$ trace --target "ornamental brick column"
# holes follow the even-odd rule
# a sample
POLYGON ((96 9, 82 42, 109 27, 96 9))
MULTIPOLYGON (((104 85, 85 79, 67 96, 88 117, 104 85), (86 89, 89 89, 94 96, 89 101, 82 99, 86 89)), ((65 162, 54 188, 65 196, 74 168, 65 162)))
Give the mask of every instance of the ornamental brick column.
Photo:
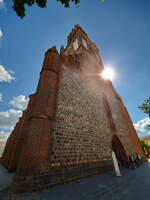
POLYGON ((50 144, 52 143, 53 133, 53 128, 55 124, 56 107, 58 87, 59 83, 60 67, 60 57, 55 47, 53 47, 46 52, 44 61, 36 93, 35 92, 34 100, 32 104, 32 110, 30 116, 28 120, 28 128, 25 134, 24 142, 17 170, 17 176, 28 176, 37 175, 43 172, 45 169, 50 167, 50 162, 48 158, 49 149, 51 149, 50 144))
POLYGON ((15 171, 17 163, 16 162, 16 158, 19 152, 18 149, 19 136, 21 127, 24 119, 24 112, 23 115, 21 118, 20 117, 18 123, 16 123, 16 125, 13 132, 14 132, 14 133, 13 137, 14 136, 12 141, 12 145, 13 146, 9 147, 11 151, 10 158, 9 157, 8 167, 6 167, 10 170, 8 171, 15 171))
POLYGON ((16 154, 16 148, 18 140, 19 132, 22 122, 23 117, 21 117, 20 119, 19 117, 19 121, 16 124, 12 132, 7 141, 5 149, 3 153, 2 160, 3 165, 10 171, 14 171, 15 169, 14 162, 14 158, 16 154))

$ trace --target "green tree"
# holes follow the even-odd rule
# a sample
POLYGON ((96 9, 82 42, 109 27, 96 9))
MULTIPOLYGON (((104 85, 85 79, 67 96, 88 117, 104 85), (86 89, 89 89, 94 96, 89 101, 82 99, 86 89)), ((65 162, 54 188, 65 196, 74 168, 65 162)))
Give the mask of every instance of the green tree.
POLYGON ((148 115, 150 119, 150 96, 148 99, 144 100, 144 102, 141 106, 137 107, 142 110, 144 113, 148 114, 148 115))
POLYGON ((146 143, 143 139, 140 139, 140 142, 145 152, 146 153, 150 154, 150 145, 146 143))
MULTIPOLYGON (((25 16, 25 5, 32 6, 35 2, 39 7, 44 8, 45 8, 47 3, 47 0, 13 0, 13 6, 12 6, 17 15, 22 18, 25 16)), ((80 0, 79 0, 55 0, 63 4, 64 6, 64 7, 68 8, 70 6, 70 2, 72 1, 75 5, 76 3, 76 5, 80 3, 80 0)))

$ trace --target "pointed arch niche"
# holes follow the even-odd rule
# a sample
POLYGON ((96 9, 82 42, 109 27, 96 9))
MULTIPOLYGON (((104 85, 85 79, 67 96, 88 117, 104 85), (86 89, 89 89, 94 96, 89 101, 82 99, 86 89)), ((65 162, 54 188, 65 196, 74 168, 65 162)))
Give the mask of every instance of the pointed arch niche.
POLYGON ((121 165, 122 165, 126 164, 124 163, 128 161, 128 157, 127 156, 124 148, 121 142, 117 136, 115 135, 113 135, 112 140, 112 150, 115 152, 117 160, 119 161, 121 165))

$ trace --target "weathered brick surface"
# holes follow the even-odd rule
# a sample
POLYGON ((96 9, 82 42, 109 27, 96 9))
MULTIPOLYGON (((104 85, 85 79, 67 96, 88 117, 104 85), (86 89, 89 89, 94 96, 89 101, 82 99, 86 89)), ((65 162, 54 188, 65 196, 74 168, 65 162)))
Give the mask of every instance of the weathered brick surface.
POLYGON ((125 125, 123 117, 120 111, 120 109, 117 103, 117 99, 114 97, 113 92, 110 97, 110 95, 107 97, 109 104, 110 107, 112 112, 112 117, 114 121, 116 128, 116 134, 120 140, 123 145, 125 149, 127 154, 130 155, 134 153, 133 149, 132 144, 129 137, 128 136, 128 131, 126 125, 125 125))
POLYGON ((122 102, 123 101, 118 101, 119 108, 120 108, 119 110, 123 118, 123 121, 125 125, 128 132, 128 135, 130 140, 132 144, 133 151, 136 152, 140 152, 138 153, 143 154, 143 150, 141 144, 137 135, 134 127, 129 115, 127 110, 124 106, 122 102))
POLYGON ((112 135, 110 130, 108 120, 104 108, 103 103, 100 99, 101 94, 99 94, 97 98, 94 94, 94 97, 91 90, 90 92, 86 86, 87 78, 77 74, 76 74, 69 69, 64 66, 63 78, 58 96, 57 107, 58 105, 58 112, 56 116, 57 124, 55 129, 53 149, 54 155, 52 155, 52 163, 59 162, 81 162, 93 160, 101 160, 105 159, 110 158, 111 154, 110 153, 111 151, 109 143, 109 136, 112 135))

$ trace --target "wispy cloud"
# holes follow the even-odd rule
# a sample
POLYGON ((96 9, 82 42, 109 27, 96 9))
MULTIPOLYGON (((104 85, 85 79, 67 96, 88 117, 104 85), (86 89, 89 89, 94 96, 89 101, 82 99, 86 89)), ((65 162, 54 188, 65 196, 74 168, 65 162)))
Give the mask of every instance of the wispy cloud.
POLYGON ((0 92, 0 101, 2 101, 2 94, 0 92))
MULTIPOLYGON (((0 38, 2 38, 3 34, 1 27, 0 30, 0 38)), ((1 1, 2 0, 0 0, 0 1, 1 1)))
MULTIPOLYGON (((8 137, 13 129, 16 123, 22 115, 22 110, 25 109, 26 109, 27 105, 29 99, 27 97, 26 99, 24 95, 18 95, 20 96, 13 97, 11 101, 9 103, 15 107, 19 109, 10 109, 6 111, 0 112, 0 141, 6 141, 8 137)), ((0 99, 2 99, 2 95, 0 92, 0 99)))
POLYGON ((7 71, 3 66, 4 65, 0 65, 0 82, 9 82, 9 83, 13 80, 14 80, 16 79, 12 76, 12 72, 11 71, 7 71))
POLYGON ((17 108, 22 109, 26 109, 28 102, 29 99, 28 98, 26 99, 24 95, 18 95, 20 96, 13 97, 13 98, 10 102, 10 104, 17 108))
POLYGON ((8 137, 10 134, 9 132, 1 131, 0 132, 0 141, 6 141, 8 137))
POLYGON ((20 116, 21 118, 22 112, 21 110, 10 109, 10 110, 4 112, 0 112, 0 129, 4 129, 8 131, 11 131, 14 127, 19 118, 20 116))
POLYGON ((0 8, 4 8, 4 0, 0 0, 0 8))
POLYGON ((1 11, 4 10, 2 11, 6 11, 6 4, 4 0, 0 0, 0 7, 1 11))
POLYGON ((150 126, 147 125, 150 125, 150 119, 147 117, 145 118, 144 119, 139 121, 136 123, 134 123, 134 126, 138 134, 139 133, 146 133, 150 135, 150 126))

